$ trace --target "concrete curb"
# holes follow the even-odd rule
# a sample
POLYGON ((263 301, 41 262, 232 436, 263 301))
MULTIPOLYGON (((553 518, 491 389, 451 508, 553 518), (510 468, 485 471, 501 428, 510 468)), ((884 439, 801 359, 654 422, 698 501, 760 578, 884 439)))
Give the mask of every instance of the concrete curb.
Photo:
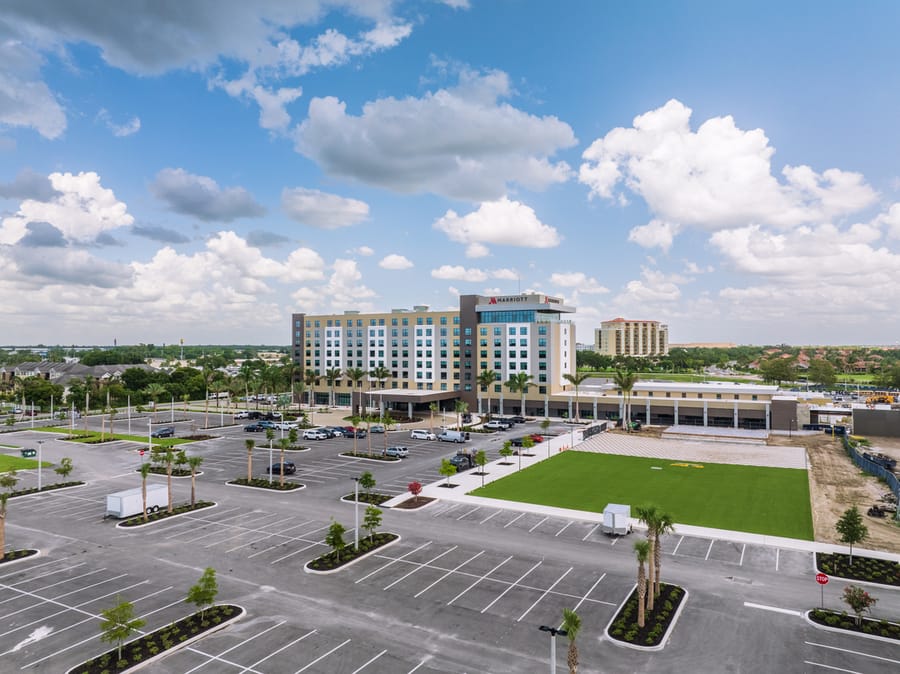
POLYGON ((689 596, 689 592, 686 588, 679 586, 684 592, 684 596, 663 637, 660 643, 655 646, 643 646, 622 641, 609 635, 609 631, 616 617, 637 587, 636 582, 619 605, 606 627, 602 637, 615 645, 639 651, 651 652, 663 650, 667 644, 676 625, 683 609, 687 602, 689 596))
POLYGON ((275 493, 284 495, 287 494, 298 493, 305 489, 307 485, 300 483, 293 483, 298 485, 298 487, 294 489, 286 490, 271 489, 267 487, 259 487, 251 485, 232 484, 226 481, 225 486, 232 488, 240 488, 257 490, 270 493, 275 493))
MULTIPOLYGON (((18 563, 36 559, 42 556, 41 550, 36 548, 36 554, 31 555, 24 557, 12 560, 7 561, 3 561, 0 565, 0 569, 3 569, 7 567, 18 563)), ((31 550, 35 548, 23 548, 26 550, 31 550)))
MULTIPOLYGON (((309 568, 310 561, 304 565, 304 572, 317 575, 328 575, 337 573, 376 553, 397 543, 402 539, 400 535, 394 534, 398 537, 390 542, 376 548, 357 557, 353 560, 335 569, 326 570, 322 571, 309 568)), ((394 533, 392 532, 382 532, 385 533, 394 533)))
POLYGON ((116 524, 116 529, 131 530, 135 530, 155 525, 194 513, 212 509, 218 507, 218 503, 214 502, 211 506, 207 506, 197 509, 171 515, 154 521, 150 521, 141 524, 124 527, 126 521, 132 517, 130 517, 116 524))
MULTIPOLYGON (((816 629, 874 640, 896 645, 900 644, 900 640, 887 637, 883 637, 879 635, 866 634, 866 633, 823 625, 811 620, 810 615, 812 611, 818 609, 809 609, 802 614, 805 621, 816 629)), ((833 613, 837 613, 827 609, 822 609, 833 613)), ((898 624, 891 621, 887 621, 893 624, 898 624)))

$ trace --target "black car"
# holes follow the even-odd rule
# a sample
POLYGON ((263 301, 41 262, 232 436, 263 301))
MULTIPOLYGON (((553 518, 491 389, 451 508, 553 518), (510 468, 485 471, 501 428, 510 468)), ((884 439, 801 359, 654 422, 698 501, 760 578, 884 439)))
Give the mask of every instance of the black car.
POLYGON ((258 423, 250 424, 244 426, 244 432, 262 432, 266 429, 264 426, 258 423))
POLYGON ((151 437, 155 438, 159 438, 174 437, 175 433, 175 427, 164 427, 156 430, 151 433, 151 437))
POLYGON ((358 438, 363 438, 367 437, 367 431, 364 429, 356 429, 355 432, 355 437, 358 438))
POLYGON ((269 472, 275 475, 293 475, 296 471, 296 465, 292 462, 285 462, 284 464, 278 463, 274 464, 269 467, 269 472))
POLYGON ((509 421, 510 420, 515 423, 525 423, 526 421, 525 417, 520 415, 516 415, 516 416, 509 417, 509 421))

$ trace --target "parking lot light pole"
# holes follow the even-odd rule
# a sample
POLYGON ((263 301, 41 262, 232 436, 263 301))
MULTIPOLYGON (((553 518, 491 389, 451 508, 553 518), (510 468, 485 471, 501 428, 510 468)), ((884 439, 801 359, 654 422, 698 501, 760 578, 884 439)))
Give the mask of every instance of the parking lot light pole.
POLYGON ((41 463, 42 455, 42 446, 45 440, 37 440, 38 448, 38 491, 40 492, 42 488, 42 473, 41 469, 42 461, 41 463))
POLYGON ((355 501, 355 518, 354 541, 355 550, 358 552, 359 548, 359 500, 358 496, 359 488, 359 483, 360 477, 351 477, 355 484, 354 503, 355 501))
MULTIPOLYGON (((272 467, 273 465, 272 460, 273 460, 272 453, 273 450, 272 445, 272 440, 270 437, 269 442, 269 485, 273 484, 272 483, 273 473, 272 467)), ((285 467, 281 466, 280 468, 282 472, 285 467)))
POLYGON ((556 674, 556 635, 567 636, 567 631, 565 630, 559 629, 544 625, 539 627, 539 631, 549 632, 551 636, 550 674, 556 674))

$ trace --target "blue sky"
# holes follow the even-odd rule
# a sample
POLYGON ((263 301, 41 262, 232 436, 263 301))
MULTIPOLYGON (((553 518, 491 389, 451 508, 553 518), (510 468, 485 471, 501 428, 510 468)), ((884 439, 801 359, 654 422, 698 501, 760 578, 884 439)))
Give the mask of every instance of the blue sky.
POLYGON ((543 2, 538 0, 180 2, 10 1, 0 11, 0 343, 285 343, 291 313, 456 306, 459 293, 509 294, 526 290, 559 295, 575 306, 578 341, 590 342, 600 322, 618 316, 667 322, 672 342, 896 344, 900 341, 900 132, 896 3, 543 2))

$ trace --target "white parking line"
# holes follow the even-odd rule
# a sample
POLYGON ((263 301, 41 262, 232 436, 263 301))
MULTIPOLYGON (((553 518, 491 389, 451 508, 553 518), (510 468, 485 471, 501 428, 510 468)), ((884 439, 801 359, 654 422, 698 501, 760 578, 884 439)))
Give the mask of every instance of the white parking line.
POLYGON ((483 524, 497 515, 501 512, 503 511, 500 510, 496 510, 485 518, 479 522, 479 524, 483 524))
POLYGON ((565 531, 573 522, 571 520, 565 524, 555 535, 555 537, 557 537, 565 531))
POLYGON ((240 674, 254 669, 266 660, 289 648, 299 642, 316 633, 316 629, 315 628, 302 636, 286 644, 280 648, 270 653, 263 658, 241 670, 240 674))
POLYGON ((394 564, 403 560, 408 556, 413 554, 423 549, 432 543, 432 541, 427 541, 427 542, 410 551, 398 558, 393 559, 385 565, 381 566, 355 581, 355 584, 359 584, 378 572, 391 566, 394 564))
MULTIPOLYGON (((50 585, 43 586, 35 591, 45 591, 58 585, 63 584, 107 570, 103 567, 102 569, 94 570, 77 576, 66 578, 50 585)), ((11 587, 15 587, 21 584, 29 582, 48 575, 57 575, 61 572, 58 569, 51 572, 34 577, 27 578, 19 583, 15 584, 11 587)), ((0 604, 3 604, 18 598, 14 596, 0 602, 0 604)), ((1 619, 6 616, 0 616, 1 619)), ((82 564, 76 565, 81 567, 82 564)))
POLYGON ((874 659, 900 665, 900 660, 893 659, 852 650, 829 645, 806 641, 804 643, 808 645, 837 651, 874 659))
POLYGON ((529 533, 531 533, 536 529, 548 519, 549 519, 549 516, 545 516, 544 518, 528 530, 529 533))
POLYGON ((526 514, 524 511, 523 513, 521 513, 503 526, 503 528, 507 528, 508 527, 514 523, 526 514))
MULTIPOLYGON (((288 621, 281 621, 240 642, 216 655, 207 654, 196 651, 198 654, 203 655, 210 659, 183 673, 189 674, 203 667, 213 661, 217 661, 226 654, 271 631, 286 623, 288 621)), ((255 671, 248 668, 243 671, 255 671)))
POLYGON ((532 604, 515 622, 519 622, 543 599, 550 593, 553 589, 558 584, 572 571, 574 567, 569 567, 569 569, 565 572, 532 604))
MULTIPOLYGON (((65 558, 53 560, 55 559, 48 560, 40 564, 29 566, 29 570, 32 571, 49 565, 60 564, 71 557, 63 557, 65 558)), ((38 575, 30 575, 19 583, 14 584, 13 587, 19 584, 25 583, 48 575, 52 575, 59 572, 58 568, 38 575)), ((18 575, 21 571, 14 571, 12 572, 0 575, 0 581, 14 575, 18 575)), ((64 568, 70 570, 85 565, 85 562, 80 562, 64 568)))
POLYGON ((432 517, 436 517, 441 516, 447 514, 460 507, 463 505, 458 503, 451 506, 432 515, 432 517))
POLYGON ((484 613, 488 610, 507 593, 517 585, 522 580, 543 563, 539 561, 518 579, 512 583, 497 597, 484 608, 480 613, 484 613))
POLYGON ((674 556, 676 555, 679 548, 685 537, 681 536, 678 543, 675 548, 671 554, 674 556))
POLYGON ((387 652, 386 648, 379 653, 361 666, 355 670, 350 674, 357 674, 370 664, 377 660, 387 652))
POLYGON ((482 550, 467 560, 461 563, 454 568, 447 571, 436 580, 416 594, 415 593, 414 598, 418 598, 423 594, 443 580, 480 556, 486 551, 482 550))
POLYGON ((283 517, 280 513, 268 513, 260 517, 255 518, 249 521, 253 524, 253 527, 244 528, 244 522, 240 526, 245 529, 231 536, 226 537, 204 546, 204 548, 209 548, 248 534, 254 534, 267 533, 255 527, 261 526, 265 526, 283 517), (258 522, 268 520, 265 524, 258 524, 258 522))
POLYGON ((273 565, 291 557, 317 545, 325 545, 325 542, 312 542, 310 544, 270 562, 270 565, 273 565))
POLYGON ((590 530, 582 539, 582 541, 586 541, 599 527, 600 525, 599 523, 594 525, 590 530))
POLYGON ((458 521, 463 519, 469 515, 474 513, 481 509, 479 508, 481 507, 476 507, 471 510, 456 518, 457 520, 458 521))
POLYGON ((712 539, 705 557, 705 560, 708 560, 710 554, 714 543, 716 539, 712 539))
POLYGON ((438 559, 455 550, 458 546, 454 545, 451 548, 428 561, 423 563, 417 563, 416 567, 382 589, 386 591, 395 585, 421 569, 430 565, 438 559))
POLYGON ((745 607, 753 608, 795 616, 802 616, 803 612, 800 611, 765 605, 748 602, 744 602, 745 607))
MULTIPOLYGON (((247 558, 250 559, 263 554, 286 544, 287 542, 283 541, 274 545, 273 545, 247 556, 247 558)), ((296 538, 289 538, 289 540, 301 540, 305 542, 304 536, 310 536, 329 527, 323 526, 312 530, 300 537, 296 538)), ((284 533, 293 529, 313 523, 315 521, 309 521, 301 525, 287 529, 284 533)))
POLYGON ((316 664, 320 661, 338 650, 347 644, 352 640, 348 638, 343 642, 329 651, 328 651, 305 666, 294 673, 299 674, 304 671, 316 664))
POLYGON ((776 548, 776 560, 775 569, 777 573, 779 569, 779 564, 780 550, 779 548, 776 548))
POLYGON ((407 673, 408 674, 412 674, 423 666, 424 664, 432 659, 432 655, 431 657, 430 655, 425 657, 422 661, 407 673))
POLYGON ((739 566, 742 566, 744 558, 744 556, 746 548, 746 544, 743 544, 742 549, 741 555, 739 563, 739 566))
POLYGON ((808 660, 803 663, 810 665, 823 668, 834 671, 844 672, 850 674, 865 674, 856 670, 852 670, 829 665, 821 663, 816 663, 808 660))
POLYGON ((453 604, 458 599, 481 582, 483 580, 487 579, 491 574, 514 557, 510 555, 492 569, 482 576, 478 578, 468 587, 457 595, 447 603, 448 606, 453 604))

